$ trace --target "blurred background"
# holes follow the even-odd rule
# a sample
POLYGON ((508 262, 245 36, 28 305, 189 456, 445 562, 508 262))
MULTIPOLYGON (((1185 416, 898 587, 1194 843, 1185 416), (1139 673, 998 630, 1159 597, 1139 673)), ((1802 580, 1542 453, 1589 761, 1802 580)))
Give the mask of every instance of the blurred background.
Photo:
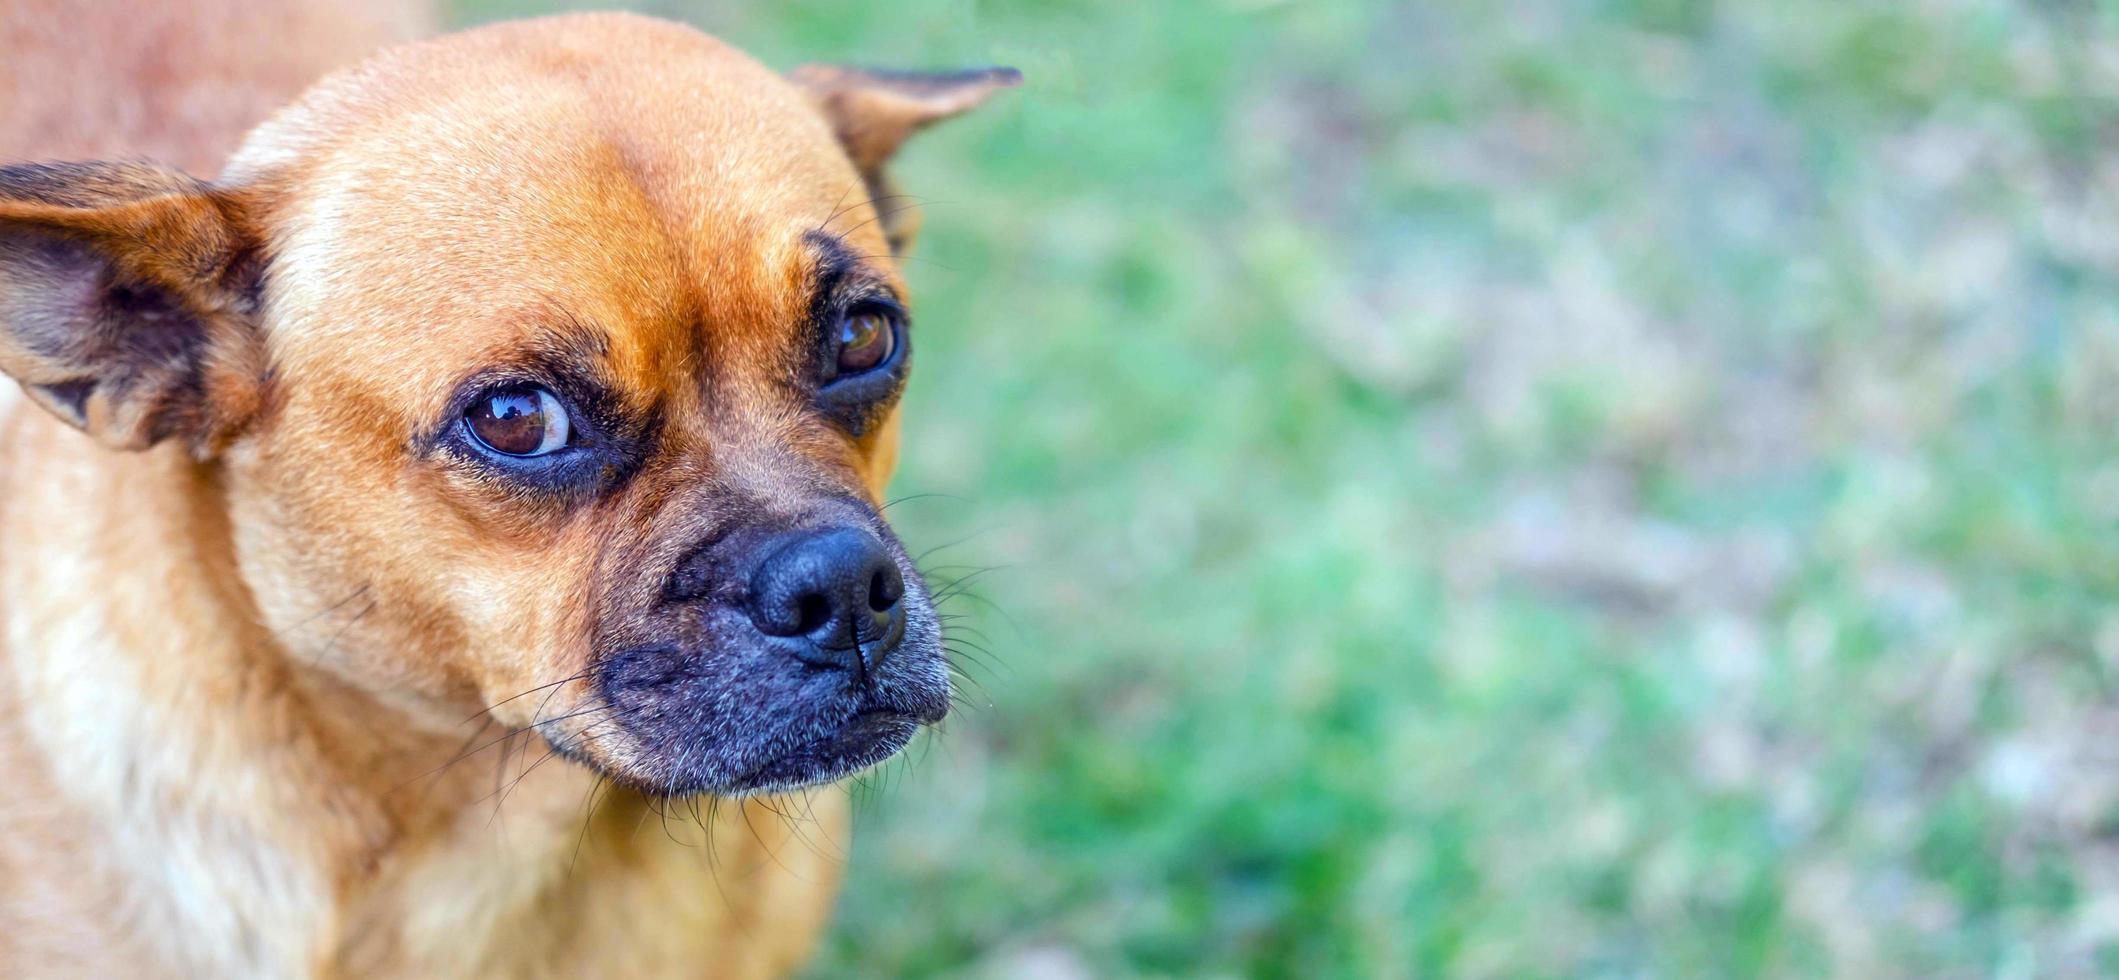
MULTIPOLYGON (((643 6, 716 32, 782 68, 813 59, 908 67, 1015 64, 1028 85, 912 144, 896 173, 927 210, 915 259, 918 359, 892 516, 948 592, 966 700, 943 734, 865 782, 849 884, 815 976, 2061 975, 2119 971, 2119 268, 2119 5, 2106 0, 1360 2, 1007 0, 696 0, 643 6)), ((454 9, 459 24, 555 9, 536 2, 477 0, 454 9)))

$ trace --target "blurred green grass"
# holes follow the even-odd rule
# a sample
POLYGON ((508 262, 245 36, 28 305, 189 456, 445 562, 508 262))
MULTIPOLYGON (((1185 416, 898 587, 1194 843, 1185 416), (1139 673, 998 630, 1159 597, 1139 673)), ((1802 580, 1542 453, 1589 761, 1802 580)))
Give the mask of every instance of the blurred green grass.
MULTIPOLYGON (((1547 2, 729 2, 646 5, 701 26, 783 67, 811 59, 905 66, 1017 65, 1028 86, 916 143, 897 170, 928 211, 915 261, 919 356, 893 518, 942 579, 977 571, 972 597, 953 600, 971 701, 932 745, 874 777, 821 976, 1447 976, 2070 975, 2119 965, 2119 163, 2119 4, 2099 2, 1558 0, 1547 2)), ((461 7, 463 21, 534 12, 513 0, 461 7)))

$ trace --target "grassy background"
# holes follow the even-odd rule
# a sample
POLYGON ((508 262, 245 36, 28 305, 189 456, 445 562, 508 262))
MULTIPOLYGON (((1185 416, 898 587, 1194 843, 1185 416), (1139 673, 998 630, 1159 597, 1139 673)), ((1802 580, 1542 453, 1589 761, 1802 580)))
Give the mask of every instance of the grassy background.
MULTIPOLYGON (((646 6, 717 32, 780 66, 820 58, 905 66, 1019 65, 1029 85, 916 143, 898 170, 928 214, 912 277, 921 305, 901 496, 891 513, 941 576, 998 565, 957 602, 976 709, 867 796, 847 890, 817 976, 2061 975, 2119 967, 2119 336, 2119 6, 2106 2, 1557 0, 1487 3, 699 0, 646 6)), ((511 0, 462 7, 465 21, 529 12, 511 0)))

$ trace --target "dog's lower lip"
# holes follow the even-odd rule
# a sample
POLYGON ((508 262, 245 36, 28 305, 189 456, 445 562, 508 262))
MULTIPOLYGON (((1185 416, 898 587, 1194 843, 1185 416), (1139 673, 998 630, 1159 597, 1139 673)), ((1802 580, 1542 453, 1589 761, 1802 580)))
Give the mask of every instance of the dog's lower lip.
POLYGON ((772 759, 734 781, 733 790, 748 791, 809 785, 836 779, 889 758, 907 743, 922 723, 916 716, 893 710, 873 708, 854 713, 837 731, 772 759))

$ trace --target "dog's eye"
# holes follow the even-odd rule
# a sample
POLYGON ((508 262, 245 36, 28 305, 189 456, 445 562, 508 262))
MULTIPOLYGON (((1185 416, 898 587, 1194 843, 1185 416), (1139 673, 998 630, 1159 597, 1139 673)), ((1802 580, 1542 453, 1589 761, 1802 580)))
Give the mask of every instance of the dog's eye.
POLYGON ((502 389, 480 396, 465 413, 468 427, 476 440, 490 450, 507 456, 530 457, 547 455, 568 445, 571 429, 569 416, 557 397, 545 389, 532 386, 516 386, 502 389))
POLYGON ((889 361, 896 347, 897 333, 894 319, 887 311, 873 308, 854 309, 841 317, 837 331, 837 376, 858 374, 871 370, 889 361))

